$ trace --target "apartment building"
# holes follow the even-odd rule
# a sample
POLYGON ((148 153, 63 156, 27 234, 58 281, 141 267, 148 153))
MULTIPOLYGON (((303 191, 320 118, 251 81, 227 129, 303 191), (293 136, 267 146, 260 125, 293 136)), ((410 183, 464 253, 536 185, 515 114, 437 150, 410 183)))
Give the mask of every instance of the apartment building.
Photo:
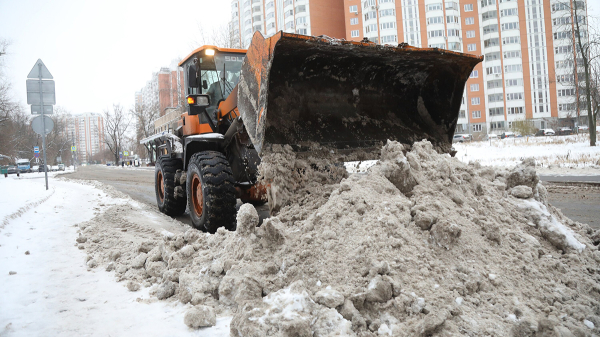
POLYGON ((572 34, 576 11, 579 22, 585 30, 587 23, 586 1, 562 0, 340 0, 334 1, 280 0, 233 0, 232 5, 232 26, 239 25, 233 32, 241 47, 247 47, 253 32, 259 30, 268 37, 280 30, 311 35, 324 35, 358 41, 366 38, 376 43, 394 45, 404 42, 417 47, 445 49, 485 56, 485 61, 476 66, 466 84, 456 132, 482 133, 500 133, 511 128, 515 122, 527 120, 538 128, 581 125, 587 123, 587 111, 577 104, 576 95, 581 77, 575 69, 577 64, 572 34), (335 27, 339 23, 337 9, 340 4, 343 11, 343 26, 335 27), (331 34, 323 33, 321 22, 323 15, 331 18, 324 21, 331 34), (329 6, 325 12, 316 3, 329 6))
POLYGON ((174 60, 169 67, 161 67, 159 71, 152 74, 151 78, 142 89, 141 91, 135 93, 135 99, 136 105, 142 104, 146 108, 158 107, 161 116, 163 116, 168 108, 176 108, 180 106, 184 99, 184 84, 183 71, 178 65, 178 61, 174 60))
POLYGON ((315 36, 325 35, 337 38, 345 38, 346 34, 344 19, 344 0, 232 0, 231 5, 232 20, 230 26, 233 43, 232 47, 241 48, 247 48, 255 31, 259 31, 265 36, 271 36, 280 31, 315 36))
POLYGON ((66 118, 66 130, 67 138, 76 146, 77 158, 79 163, 89 162, 91 160, 97 155, 105 151, 106 147, 104 139, 104 122, 101 114, 92 112, 78 115, 71 115, 66 118))

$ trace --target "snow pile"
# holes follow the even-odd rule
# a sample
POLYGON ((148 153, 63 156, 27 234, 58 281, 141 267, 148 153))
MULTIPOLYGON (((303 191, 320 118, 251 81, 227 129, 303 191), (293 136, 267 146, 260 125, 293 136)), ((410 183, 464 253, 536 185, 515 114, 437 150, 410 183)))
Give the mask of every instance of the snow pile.
POLYGON ((525 161, 511 171, 465 164, 449 156, 436 153, 429 142, 422 141, 409 148, 391 141, 381 149, 381 160, 365 174, 346 175, 335 165, 310 159, 300 159, 285 147, 263 162, 263 178, 271 179, 270 196, 276 216, 265 220, 261 227, 256 227, 258 218, 252 205, 243 205, 238 215, 238 233, 219 229, 213 236, 190 229, 181 234, 144 233, 144 239, 133 240, 124 216, 118 208, 80 226, 82 236, 87 238, 81 245, 95 262, 90 267, 101 266, 114 271, 117 279, 148 287, 155 296, 201 307, 203 312, 211 308, 217 316, 232 315, 231 332, 232 336, 388 336, 473 335, 522 336, 600 333, 600 250, 600 236, 587 225, 572 222, 546 202, 546 189, 540 184, 532 161, 525 161))

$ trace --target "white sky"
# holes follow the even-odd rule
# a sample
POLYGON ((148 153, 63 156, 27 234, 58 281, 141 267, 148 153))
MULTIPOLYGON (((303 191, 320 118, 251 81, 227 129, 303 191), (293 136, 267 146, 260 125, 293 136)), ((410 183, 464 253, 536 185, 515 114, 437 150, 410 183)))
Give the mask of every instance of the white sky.
MULTIPOLYGON (((9 77, 13 85, 16 98, 26 105, 25 84, 26 76, 40 57, 56 80, 57 106, 62 106, 72 113, 99 112, 111 107, 113 103, 119 103, 126 108, 133 106, 135 92, 141 90, 153 73, 170 64, 173 59, 185 56, 199 46, 195 41, 201 41, 199 25, 208 33, 215 27, 224 26, 230 19, 230 0, 172 0, 168 1, 146 0, 0 0, 0 38, 11 41, 7 55, 2 56, 9 77)), ((600 17, 600 0, 588 0, 590 16, 600 17)))
POLYGON ((65 108, 72 113, 99 112, 111 107, 113 103, 119 103, 126 108, 133 106, 135 92, 141 90, 153 73, 158 71, 162 66, 168 67, 173 59, 184 57, 199 46, 193 41, 201 41, 199 25, 207 32, 224 25, 231 19, 230 0, 172 0, 168 1, 142 0, 0 0, 0 38, 11 42, 7 55, 2 56, 7 74, 12 84, 15 97, 26 108, 26 76, 40 57, 55 79, 57 105, 65 108))

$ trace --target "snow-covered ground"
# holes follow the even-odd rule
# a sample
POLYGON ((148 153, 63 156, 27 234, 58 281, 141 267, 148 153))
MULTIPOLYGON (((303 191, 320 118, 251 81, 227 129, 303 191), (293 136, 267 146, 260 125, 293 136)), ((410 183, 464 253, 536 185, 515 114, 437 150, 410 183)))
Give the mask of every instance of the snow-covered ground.
POLYGON ((229 318, 219 318, 217 326, 207 329, 191 330, 183 323, 184 313, 188 307, 178 302, 157 301, 148 294, 150 287, 137 292, 129 292, 123 283, 115 282, 113 274, 100 269, 88 269, 86 265, 86 253, 76 248, 77 224, 86 221, 103 212, 111 205, 132 202, 126 199, 113 199, 95 187, 56 179, 54 171, 49 178, 49 190, 45 190, 44 175, 34 173, 0 179, 0 336, 196 336, 229 336, 229 318))
MULTIPOLYGON (((539 174, 550 175, 600 175, 600 146, 590 147, 588 134, 583 135, 563 136, 529 137, 502 139, 476 142, 458 143, 452 144, 457 151, 456 158, 466 163, 476 161, 488 166, 514 167, 525 158, 531 157, 535 158, 537 165, 536 169, 539 174)), ((350 172, 363 172, 377 161, 366 161, 360 163, 354 162, 345 164, 350 172)))
POLYGON ((541 173, 574 174, 600 174, 600 146, 589 147, 589 135, 532 137, 527 137, 457 144, 453 144, 457 152, 456 157, 464 162, 477 161, 484 165, 503 166, 512 167, 521 162, 523 158, 534 157, 541 173))

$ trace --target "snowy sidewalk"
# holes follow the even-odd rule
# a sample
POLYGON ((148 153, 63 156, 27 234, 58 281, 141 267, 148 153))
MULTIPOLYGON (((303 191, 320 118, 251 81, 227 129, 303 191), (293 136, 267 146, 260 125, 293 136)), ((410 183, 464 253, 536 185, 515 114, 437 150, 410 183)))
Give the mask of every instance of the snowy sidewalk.
POLYGON ((91 186, 65 181, 50 179, 50 191, 45 190, 44 179, 22 179, 10 176, 0 179, 0 299, 0 336, 135 336, 140 335, 163 336, 229 336, 229 327, 221 320, 218 328, 193 330, 183 324, 183 316, 187 307, 177 302, 154 302, 149 299, 148 288, 136 293, 129 292, 124 284, 116 282, 112 274, 100 269, 89 270, 86 266, 86 252, 76 249, 77 223, 89 220, 116 203, 129 202, 124 199, 111 200, 105 193, 91 186))

